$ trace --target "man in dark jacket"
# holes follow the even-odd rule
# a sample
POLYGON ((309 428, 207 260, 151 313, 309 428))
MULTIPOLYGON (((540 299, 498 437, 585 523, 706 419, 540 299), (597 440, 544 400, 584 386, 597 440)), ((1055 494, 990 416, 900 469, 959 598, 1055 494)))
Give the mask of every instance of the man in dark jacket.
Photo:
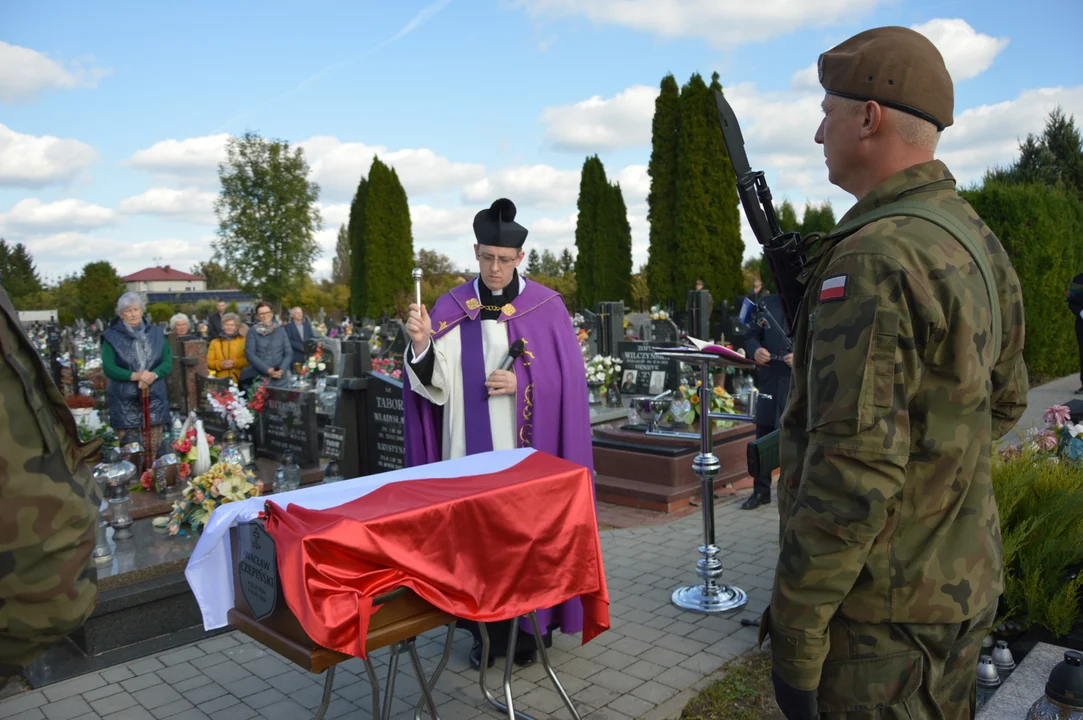
POLYGON ((222 318, 226 311, 227 304, 223 301, 219 300, 216 305, 216 312, 210 315, 207 319, 208 334, 207 338, 208 342, 221 336, 222 330, 222 318))
POLYGON ((23 332, 5 290, 0 286, 0 501, 0 573, 0 687, 40 656, 50 645, 79 628, 95 608, 98 590, 96 570, 90 560, 95 543, 101 498, 85 460, 102 444, 99 439, 90 444, 81 443, 75 420, 40 357, 23 332))
POLYGON ((1083 395, 1083 272, 1073 279, 1067 298, 1069 306, 1075 317, 1075 330, 1080 358, 1080 375, 1081 387, 1074 393, 1078 395, 1083 395))
POLYGON ((290 312, 290 320, 285 323, 285 328, 292 352, 292 364, 304 363, 305 357, 304 350, 305 342, 313 338, 314 334, 310 321, 304 315, 303 310, 299 307, 293 307, 290 312))
MULTIPOLYGON (((761 438, 777 428, 784 408, 791 378, 792 346, 781 325, 783 314, 778 295, 771 294, 762 296, 753 315, 745 342, 745 350, 760 366, 757 370, 757 388, 761 394, 756 409, 756 437, 761 438)), ((754 509, 770 502, 772 475, 768 472, 754 479, 753 494, 741 505, 742 509, 754 509)))

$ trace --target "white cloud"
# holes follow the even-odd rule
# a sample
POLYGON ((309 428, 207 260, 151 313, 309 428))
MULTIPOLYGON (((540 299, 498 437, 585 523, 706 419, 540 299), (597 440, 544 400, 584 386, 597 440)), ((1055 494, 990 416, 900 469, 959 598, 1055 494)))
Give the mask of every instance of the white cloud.
POLYGON ((480 208, 466 207, 438 208, 423 204, 410 205, 411 221, 415 247, 427 247, 435 239, 464 238, 464 245, 469 246, 473 241, 473 219, 480 208))
POLYGON ((143 214, 156 215, 205 224, 215 224, 214 204, 217 197, 215 193, 202 191, 194 187, 180 189, 159 187, 150 189, 140 194, 122 200, 119 206, 120 212, 128 214, 143 214))
POLYGON ((552 238, 565 239, 574 238, 577 222, 578 210, 563 218, 553 218, 543 217, 533 222, 529 228, 528 240, 538 238, 552 238))
POLYGON ((828 27, 843 19, 853 21, 868 14, 885 0, 820 0, 814 3, 806 0, 761 0, 757 2, 738 2, 722 0, 519 0, 513 4, 524 8, 533 16, 558 16, 581 15, 598 24, 614 24, 650 33, 668 39, 687 37, 701 38, 716 48, 729 48, 765 40, 808 27, 828 27))
POLYGON ((657 88, 637 84, 608 99, 596 96, 571 105, 545 108, 539 120, 546 125, 545 136, 559 149, 592 151, 603 148, 615 148, 649 144, 651 140, 651 122, 654 110, 654 104, 659 92, 657 88))
POLYGON ((928 37, 942 54, 948 70, 954 82, 958 82, 975 77, 989 68, 998 54, 1009 44, 1009 39, 1005 37, 997 38, 978 32, 963 19, 941 19, 937 18, 920 25, 913 25, 912 29, 928 37))
POLYGON ((407 193, 414 196, 451 189, 482 178, 486 168, 480 164, 455 162, 426 148, 390 150, 383 146, 371 146, 361 142, 343 142, 335 137, 317 136, 300 143, 313 170, 313 179, 325 189, 352 197, 362 176, 368 175, 374 155, 379 155, 381 161, 394 167, 407 193))
POLYGON ((92 235, 81 232, 62 232, 54 234, 30 236, 22 240, 33 255, 42 277, 52 279, 81 270, 86 263, 107 258, 122 276, 150 266, 156 262, 186 271, 193 265, 210 257, 212 236, 202 236, 193 240, 168 237, 142 241, 135 243, 97 234, 92 235))
POLYGON ((113 210, 78 199, 67 199, 45 204, 36 198, 27 198, 17 203, 9 212, 0 214, 0 224, 6 231, 25 232, 50 232, 100 227, 112 224, 117 221, 117 213, 113 210))
POLYGON ((0 187, 9 186, 37 188, 72 180, 97 159, 97 153, 88 145, 79 141, 48 136, 37 136, 21 134, 0 123, 0 187))
POLYGON ((320 209, 325 228, 333 229, 337 236, 338 229, 341 224, 348 224, 349 220, 350 206, 347 202, 338 204, 322 204, 320 209))
POLYGON ((27 48, 0 41, 0 100, 10 103, 31 100, 41 91, 52 89, 68 89, 78 87, 96 87, 98 80, 110 74, 110 70, 92 66, 94 59, 89 56, 73 61, 67 66, 51 58, 46 54, 27 48))
POLYGON ((226 145, 230 136, 224 133, 181 140, 171 139, 160 141, 148 148, 136 151, 125 163, 129 166, 152 173, 159 177, 172 179, 179 178, 204 183, 215 181, 217 165, 226 159, 226 145))
POLYGON ((487 203, 501 197, 511 197, 518 207, 534 206, 547 207, 575 204, 578 197, 580 170, 559 170, 549 165, 540 164, 529 166, 515 166, 501 169, 478 181, 465 186, 462 192, 463 200, 473 203, 487 203))
MULTIPOLYGON (((620 185, 625 203, 629 208, 634 204, 645 203, 650 189, 650 178, 647 171, 647 165, 630 165, 621 170, 617 175, 615 179, 620 185)), ((615 180, 611 176, 610 181, 615 180)))

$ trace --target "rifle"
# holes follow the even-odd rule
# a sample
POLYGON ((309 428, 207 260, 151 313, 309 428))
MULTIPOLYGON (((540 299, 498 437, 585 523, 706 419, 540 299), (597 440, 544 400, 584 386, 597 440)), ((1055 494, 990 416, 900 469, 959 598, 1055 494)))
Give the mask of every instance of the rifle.
POLYGON ((792 334, 804 288, 798 278, 806 261, 805 247, 799 232, 782 232, 772 202, 772 195, 762 171, 753 171, 746 154, 744 141, 736 115, 720 91, 714 93, 723 135, 736 176, 738 194, 746 216, 755 236, 762 247, 776 286, 785 317, 785 333, 792 334))
MULTIPOLYGON (((806 248, 798 232, 782 232, 773 205, 771 192, 762 171, 753 171, 746 154, 744 141, 736 115, 722 93, 716 90, 714 93, 723 135, 736 176, 737 188, 743 209, 756 238, 762 247, 776 286, 785 318, 784 332, 789 338, 792 334, 805 288, 799 279, 806 261, 806 248)), ((754 477, 771 472, 780 465, 779 450, 780 433, 777 429, 763 437, 747 443, 746 458, 749 474, 754 477)))

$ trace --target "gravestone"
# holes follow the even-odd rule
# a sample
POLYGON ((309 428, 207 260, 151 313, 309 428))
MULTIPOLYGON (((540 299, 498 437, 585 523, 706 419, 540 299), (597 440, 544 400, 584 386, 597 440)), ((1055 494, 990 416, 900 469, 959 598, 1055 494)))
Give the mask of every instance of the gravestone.
POLYGON ((688 309, 685 327, 686 331, 689 335, 698 339, 707 340, 711 339, 711 332, 710 321, 712 309, 712 299, 708 290, 689 290, 687 298, 687 305, 688 309))
POLYGON ((593 312, 584 308, 581 312, 585 321, 582 326, 588 333, 586 355, 588 359, 595 357, 598 353, 598 338, 600 334, 600 321, 597 315, 593 312))
POLYGON ((345 441, 345 428, 332 425, 328 425, 323 428, 323 457, 338 461, 342 459, 345 441))
POLYGON ((384 335, 387 343, 387 350, 384 357, 403 358, 409 343, 405 330, 404 324, 399 319, 392 319, 381 329, 386 331, 384 335))
POLYGON ((629 330, 636 335, 639 340, 652 341, 652 322, 649 313, 643 312, 636 312, 628 314, 627 318, 629 322, 629 330))
POLYGON ((292 452, 301 468, 310 468, 318 466, 319 450, 315 391, 306 389, 269 388, 265 408, 259 417, 257 436, 257 456, 280 460, 285 452, 292 452))
POLYGON ((651 321, 652 327, 652 341, 655 346, 675 346, 679 344, 681 332, 677 325, 669 318, 651 321))
POLYGON ((195 382, 198 394, 197 416, 203 421, 205 431, 215 437, 216 441, 221 442, 228 428, 228 422, 217 414, 212 407, 208 398, 208 392, 214 393, 229 390, 229 378, 214 378, 203 375, 195 375, 195 382))
POLYGON ((622 368, 621 372, 620 389, 622 394, 643 395, 656 395, 668 389, 675 390, 679 388, 679 363, 675 360, 662 357, 650 351, 651 343, 644 341, 623 341, 617 346, 622 368))
POLYGON ((603 356, 616 356, 618 345, 624 338, 623 322, 624 318, 624 309, 623 302, 598 302, 595 307, 598 320, 598 329, 597 352, 603 356))
POLYGON ((368 452, 365 464, 369 475, 402 468, 405 464, 404 437, 405 421, 404 416, 403 383, 378 373, 370 373, 368 377, 367 398, 367 424, 368 452))
POLYGON ((208 371, 206 360, 207 354, 207 341, 195 339, 185 341, 181 343, 182 352, 179 369, 183 374, 183 397, 181 407, 183 413, 200 407, 200 395, 196 377, 200 375, 206 375, 208 371))

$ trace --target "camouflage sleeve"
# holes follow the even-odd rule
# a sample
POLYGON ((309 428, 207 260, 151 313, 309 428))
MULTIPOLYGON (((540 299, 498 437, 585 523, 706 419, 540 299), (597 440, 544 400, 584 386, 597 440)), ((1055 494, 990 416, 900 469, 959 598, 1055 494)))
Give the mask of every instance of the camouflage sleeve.
POLYGON ((783 532, 769 617, 774 669, 787 684, 801 690, 816 690, 828 647, 827 624, 853 586, 866 561, 874 539, 883 531, 904 484, 909 455, 910 422, 907 403, 921 367, 912 328, 928 326, 929 318, 912 321, 914 314, 940 317, 932 298, 896 260, 879 254, 849 253, 834 259, 821 276, 822 284, 810 290, 810 298, 819 300, 810 319, 810 342, 807 359, 807 447, 803 461, 804 472, 783 532))
POLYGON ((1023 357, 1025 334, 1025 318, 1021 284, 1005 253, 1001 252, 991 258, 997 281, 1003 333, 1000 357, 992 372, 991 412, 992 416, 992 437, 994 441, 999 440, 1015 426, 1026 409, 1029 385, 1027 369, 1023 357))
MULTIPOLYGON (((0 355, 0 456, 0 684, 37 658, 48 646, 78 628, 93 611, 97 596, 96 573, 90 563, 98 518, 95 484, 84 462, 74 477, 64 454, 71 449, 47 443, 28 398, 28 385, 46 393, 33 374, 35 365, 24 350, 10 348, 13 362, 0 355)), ((0 313, 0 334, 10 332, 0 313)))

